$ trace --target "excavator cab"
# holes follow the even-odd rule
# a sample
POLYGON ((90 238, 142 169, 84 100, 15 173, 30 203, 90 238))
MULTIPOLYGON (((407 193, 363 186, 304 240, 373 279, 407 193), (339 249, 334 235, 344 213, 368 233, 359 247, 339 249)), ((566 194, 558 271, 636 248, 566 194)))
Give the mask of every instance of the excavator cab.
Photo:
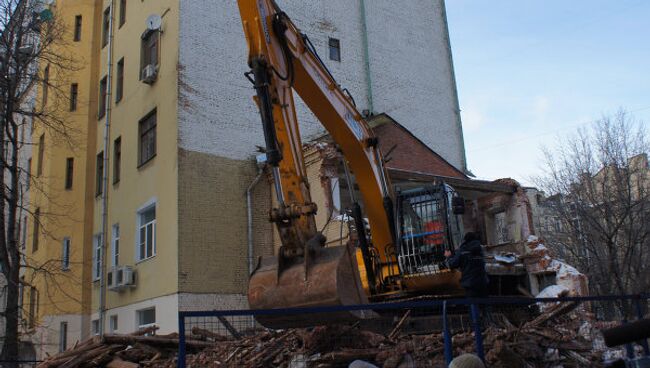
POLYGON ((448 292, 453 293, 457 288, 458 273, 450 270, 447 266, 444 254, 445 250, 453 250, 459 246, 463 232, 461 204, 462 200, 450 185, 443 183, 403 190, 396 189, 396 202, 397 226, 399 231, 396 255, 401 281, 407 291, 416 290, 431 292, 448 292))

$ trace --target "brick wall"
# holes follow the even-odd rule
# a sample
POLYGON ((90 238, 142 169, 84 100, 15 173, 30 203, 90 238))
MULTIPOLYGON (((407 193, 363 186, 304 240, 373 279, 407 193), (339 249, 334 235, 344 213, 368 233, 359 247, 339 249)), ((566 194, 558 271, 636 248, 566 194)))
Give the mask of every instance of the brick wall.
POLYGON ((436 153, 431 150, 422 142, 416 138, 402 127, 392 122, 388 122, 373 129, 379 140, 379 144, 381 151, 385 154, 394 147, 395 147, 390 154, 390 160, 386 166, 390 169, 396 169, 443 176, 465 178, 464 174, 455 168, 436 153))
MULTIPOLYGON (((179 292, 214 293, 244 293, 247 286, 248 274, 247 251, 247 226, 245 189, 252 181, 256 173, 256 168, 251 162, 221 158, 208 154, 179 150, 179 292)), ((255 243, 261 250, 272 246, 270 225, 266 219, 270 206, 267 185, 261 183, 255 192, 253 201, 255 206, 254 224, 255 234, 255 243)))

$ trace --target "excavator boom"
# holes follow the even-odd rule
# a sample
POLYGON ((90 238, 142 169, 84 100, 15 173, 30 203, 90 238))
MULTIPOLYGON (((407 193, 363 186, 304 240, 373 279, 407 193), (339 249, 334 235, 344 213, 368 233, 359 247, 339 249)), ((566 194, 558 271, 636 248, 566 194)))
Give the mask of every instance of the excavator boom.
MULTIPOLYGON (((376 138, 365 120, 355 107, 352 98, 341 89, 315 51, 310 41, 279 8, 273 0, 238 0, 244 33, 249 47, 248 64, 252 70, 247 75, 254 85, 265 137, 267 161, 273 173, 277 206, 271 210, 270 217, 277 227, 282 244, 276 259, 263 259, 252 275, 249 284, 249 305, 253 308, 301 307, 364 303, 380 281, 378 275, 388 263, 388 248, 395 243, 392 194, 376 138), (355 215, 360 236, 363 271, 360 275, 355 249, 348 246, 324 247, 325 239, 317 230, 315 224, 316 205, 311 201, 293 95, 295 90, 323 125, 341 150, 355 176, 363 200, 365 214, 372 230, 372 245, 366 237, 360 207, 356 206, 355 215)), ((261 322, 270 327, 285 327, 319 323, 316 316, 305 316, 306 321, 284 321, 271 317, 261 322)))

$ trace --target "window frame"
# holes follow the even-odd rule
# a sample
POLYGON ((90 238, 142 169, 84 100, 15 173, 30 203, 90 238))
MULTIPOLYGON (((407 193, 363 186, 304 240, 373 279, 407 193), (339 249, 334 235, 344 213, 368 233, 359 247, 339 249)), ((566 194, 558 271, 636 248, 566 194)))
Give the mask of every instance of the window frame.
POLYGON ((101 277, 101 268, 102 246, 102 233, 97 233, 93 235, 93 248, 92 271, 92 281, 95 282, 99 281, 101 277))
POLYGON ((79 42, 81 41, 82 27, 82 19, 83 21, 82 15, 77 15, 76 14, 75 19, 73 34, 73 41, 75 42, 79 42))
POLYGON ((333 61, 341 62, 341 52, 340 39, 329 37, 328 39, 328 43, 329 59, 333 61), (333 51, 336 51, 336 54, 333 54, 333 51))
POLYGON ((111 333, 115 333, 118 330, 119 326, 119 322, 118 315, 116 314, 109 316, 109 330, 111 333))
POLYGON ((121 178, 121 136, 119 136, 114 140, 113 149, 113 183, 114 185, 120 182, 121 178))
POLYGON ((63 352, 67 350, 68 325, 67 321, 62 321, 61 323, 60 321, 59 338, 59 352, 63 352))
POLYGON ((91 333, 94 335, 99 335, 99 319, 95 319, 91 321, 91 333))
POLYGON ((145 308, 137 310, 136 311, 136 317, 137 329, 139 330, 144 329, 151 326, 157 326, 156 309, 155 305, 150 307, 145 308), (153 311, 153 322, 145 323, 143 323, 143 317, 145 313, 151 311, 153 311))
POLYGON ((98 109, 98 120, 100 120, 105 116, 107 108, 108 81, 106 75, 100 81, 99 86, 98 109))
POLYGON ((110 28, 111 6, 110 5, 104 10, 103 14, 102 23, 102 49, 107 45, 109 40, 108 41, 109 36, 110 28))
POLYGON ((125 0, 120 0, 119 20, 119 24, 118 29, 122 27, 125 24, 126 20, 126 5, 127 1, 125 0))
POLYGON ((78 83, 72 83, 70 89, 70 111, 72 112, 77 111, 78 101, 78 83))
POLYGON ((143 262, 155 257, 157 254, 157 238, 156 234, 157 226, 157 210, 158 204, 156 199, 154 198, 138 209, 136 213, 136 224, 135 247, 135 262, 138 263, 143 262), (152 210, 154 211, 154 215, 153 219, 145 223, 143 221, 143 217, 145 213, 152 210), (151 226, 151 238, 148 239, 147 232, 149 226, 151 226), (151 241, 151 247, 148 246, 147 240, 151 241), (142 240, 143 230, 144 232, 144 243, 142 240), (148 248, 150 248, 152 252, 148 253, 148 248))
POLYGON ((156 157, 157 153, 157 109, 155 108, 138 122, 138 168, 140 168, 156 157), (143 155, 143 138, 148 134, 152 134, 153 145, 152 152, 148 157, 144 158, 143 155), (150 127, 143 128, 143 126, 151 120, 152 118, 153 122, 150 127))
POLYGON ((67 190, 72 190, 73 188, 74 163, 74 158, 69 156, 66 160, 65 178, 64 189, 67 190))
POLYGON ((112 230, 111 253, 111 264, 113 268, 119 266, 119 256, 120 234, 120 226, 118 222, 112 226, 112 230))
POLYGON ((123 57, 117 62, 116 75, 116 79, 115 100, 116 104, 120 102, 121 101, 123 97, 124 77, 124 57, 123 57))
POLYGON ((32 230, 32 253, 35 253, 39 248, 40 223, 40 207, 37 207, 35 211, 34 212, 33 218, 34 220, 32 230))
POLYGON ((153 65, 157 68, 159 68, 160 62, 160 45, 161 39, 160 34, 161 34, 160 30, 152 30, 148 29, 143 32, 141 39, 141 46, 140 69, 140 74, 139 78, 141 81, 144 69, 147 65, 153 65), (154 48, 155 46, 155 50, 151 50, 154 48))
POLYGON ((42 87, 41 105, 43 109, 47 104, 48 98, 49 81, 50 71, 50 64, 47 64, 43 72, 42 87))
POLYGON ((29 302, 30 300, 29 308, 28 325, 30 329, 36 328, 36 322, 38 313, 39 293, 37 288, 32 285, 30 289, 30 293, 29 302))
POLYGON ((96 157, 96 177, 95 196, 98 197, 103 194, 103 182, 104 160, 104 152, 100 151, 96 157))
POLYGON ((31 186, 32 165, 32 157, 29 157, 28 160, 27 170, 26 177, 27 177, 26 184, 26 191, 29 191, 31 186))
POLYGON ((70 270, 70 257, 71 245, 71 241, 70 237, 64 237, 63 241, 62 242, 62 250, 61 269, 65 271, 70 270))
POLYGON ((37 177, 39 177, 43 174, 45 143, 45 135, 44 133, 39 137, 38 150, 37 173, 37 177))

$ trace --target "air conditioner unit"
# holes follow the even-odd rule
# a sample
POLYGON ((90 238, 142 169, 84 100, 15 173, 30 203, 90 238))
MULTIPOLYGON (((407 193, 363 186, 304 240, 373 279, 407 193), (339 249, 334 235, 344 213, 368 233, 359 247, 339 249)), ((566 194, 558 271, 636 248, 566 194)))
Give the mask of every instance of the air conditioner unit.
POLYGON ((135 274, 132 267, 130 266, 121 266, 119 269, 120 273, 118 273, 118 277, 117 282, 119 286, 124 288, 126 287, 130 287, 135 286, 135 274))
POLYGON ((156 81, 157 77, 157 66, 152 64, 147 64, 142 70, 141 78, 143 83, 149 84, 153 84, 156 81))
POLYGON ((108 289, 112 291, 120 291, 129 287, 135 286, 135 274, 131 266, 116 266, 111 269, 108 273, 108 289))
POLYGON ((107 272, 107 285, 109 290, 115 290, 117 289, 116 278, 116 269, 114 268, 107 272))

